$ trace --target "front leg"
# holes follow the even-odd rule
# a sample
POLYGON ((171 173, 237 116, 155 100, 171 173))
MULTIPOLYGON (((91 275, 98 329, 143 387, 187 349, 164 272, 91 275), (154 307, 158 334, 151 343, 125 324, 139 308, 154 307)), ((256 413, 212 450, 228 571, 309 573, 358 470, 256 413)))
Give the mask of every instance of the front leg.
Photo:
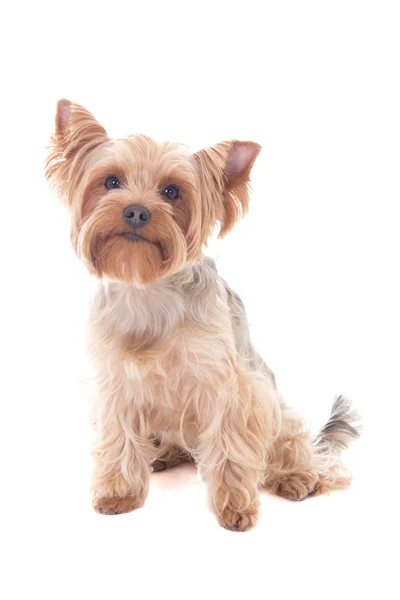
POLYGON ((147 439, 143 430, 143 418, 139 419, 135 414, 135 405, 133 400, 127 403, 125 399, 114 392, 105 397, 102 395, 98 398, 96 407, 98 416, 95 420, 96 437, 92 454, 94 462, 93 481, 93 506, 96 511, 102 514, 112 515, 129 512, 142 507, 147 496, 151 472, 149 450, 150 442, 143 441, 147 439))
POLYGON ((227 459, 216 469, 208 481, 210 506, 216 515, 220 525, 228 530, 237 531, 245 531, 255 526, 258 518, 259 492, 258 494, 259 474, 258 469, 252 468, 246 468, 237 462, 227 459))
POLYGON ((200 444, 198 448, 198 460, 202 474, 208 484, 210 505, 222 527, 235 531, 245 531, 255 526, 258 516, 259 488, 263 481, 266 462, 266 443, 269 434, 268 425, 268 416, 263 392, 247 372, 237 372, 228 374, 224 385, 215 386, 212 395, 210 389, 204 396, 200 418, 208 417, 207 427, 200 437, 200 444), (206 405, 205 398, 212 406, 206 405))
POLYGON ((143 506, 148 492, 150 473, 150 468, 145 458, 138 449, 132 444, 131 440, 120 436, 120 432, 117 439, 108 438, 97 442, 93 451, 94 464, 93 481, 93 508, 101 514, 112 515, 130 512, 143 506))

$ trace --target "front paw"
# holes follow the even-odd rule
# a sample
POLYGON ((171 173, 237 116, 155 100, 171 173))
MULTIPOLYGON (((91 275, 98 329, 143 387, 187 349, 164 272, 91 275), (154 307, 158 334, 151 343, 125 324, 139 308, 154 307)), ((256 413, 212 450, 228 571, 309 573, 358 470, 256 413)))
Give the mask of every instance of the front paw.
POLYGON ((258 518, 258 511, 257 507, 251 507, 243 511, 235 510, 232 506, 228 505, 223 511, 222 513, 218 518, 219 524, 226 529, 239 532, 246 531, 254 527, 258 518))
POLYGON ((110 497, 103 497, 96 494, 93 499, 93 507, 96 512, 105 515, 113 515, 127 513, 143 506, 144 502, 144 498, 133 496, 120 497, 116 496, 110 497))

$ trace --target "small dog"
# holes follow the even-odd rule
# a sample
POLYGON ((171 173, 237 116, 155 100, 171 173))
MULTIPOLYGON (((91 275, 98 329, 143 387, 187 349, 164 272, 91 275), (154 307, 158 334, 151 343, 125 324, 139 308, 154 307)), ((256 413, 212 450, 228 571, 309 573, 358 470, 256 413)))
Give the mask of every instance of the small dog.
POLYGON ((273 374, 251 344, 243 303, 217 272, 214 262, 202 254, 202 249, 217 222, 223 237, 249 208, 249 174, 261 148, 254 142, 228 141, 192 154, 182 144, 158 143, 141 134, 113 141, 88 110, 65 99, 58 102, 55 128, 46 165, 46 175, 71 213, 71 237, 73 248, 90 272, 101 280, 89 323, 91 353, 97 377, 97 391, 92 410, 96 439, 94 446, 93 506, 101 514, 121 514, 143 506, 148 491, 151 472, 189 461, 196 464, 208 487, 210 505, 223 528, 242 532, 256 525, 260 486, 290 500, 301 500, 312 494, 347 487, 351 478, 340 462, 339 451, 360 434, 355 426, 356 414, 342 395, 334 403, 330 420, 316 437, 311 439, 301 418, 286 406, 277 389, 273 374))

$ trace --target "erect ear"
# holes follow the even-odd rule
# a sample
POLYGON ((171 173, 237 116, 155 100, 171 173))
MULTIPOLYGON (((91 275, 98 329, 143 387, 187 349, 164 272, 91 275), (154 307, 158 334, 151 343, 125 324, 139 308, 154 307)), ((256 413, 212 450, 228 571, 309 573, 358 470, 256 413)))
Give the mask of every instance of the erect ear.
POLYGON ((252 167, 261 149, 261 145, 248 141, 244 142, 235 140, 227 142, 222 142, 210 148, 202 150, 194 155, 198 165, 200 180, 202 200, 203 220, 204 233, 203 238, 207 237, 210 229, 218 220, 221 224, 219 237, 222 237, 231 230, 235 223, 244 215, 248 208, 249 198, 249 178, 252 167))
POLYGON ((91 113, 81 106, 73 103, 66 99, 60 99, 57 104, 54 140, 69 153, 78 151, 83 146, 87 144, 95 145, 107 139, 107 134, 104 128, 98 122, 91 113))
POLYGON ((84 157, 93 149, 101 143, 108 140, 107 133, 90 112, 81 106, 62 98, 57 104, 57 109, 55 123, 55 130, 51 139, 50 153, 46 162, 45 173, 47 178, 61 190, 62 186, 71 175, 74 166, 79 165, 84 157))

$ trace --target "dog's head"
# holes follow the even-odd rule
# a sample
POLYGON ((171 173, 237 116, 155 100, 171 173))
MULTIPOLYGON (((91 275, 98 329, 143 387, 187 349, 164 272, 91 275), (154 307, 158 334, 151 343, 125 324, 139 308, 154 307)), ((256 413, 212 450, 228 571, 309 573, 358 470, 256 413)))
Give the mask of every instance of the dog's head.
POLYGON ((60 100, 57 107, 56 123, 50 153, 46 165, 46 176, 55 187, 59 195, 71 212, 71 240, 77 254, 95 276, 134 283, 141 286, 150 284, 160 277, 177 272, 188 262, 197 260, 206 241, 216 224, 220 223, 220 236, 224 236, 247 209, 249 197, 249 174, 260 149, 256 143, 233 141, 221 143, 192 155, 182 144, 158 143, 143 135, 130 136, 123 139, 111 140, 105 130, 87 110, 66 100, 60 100))

